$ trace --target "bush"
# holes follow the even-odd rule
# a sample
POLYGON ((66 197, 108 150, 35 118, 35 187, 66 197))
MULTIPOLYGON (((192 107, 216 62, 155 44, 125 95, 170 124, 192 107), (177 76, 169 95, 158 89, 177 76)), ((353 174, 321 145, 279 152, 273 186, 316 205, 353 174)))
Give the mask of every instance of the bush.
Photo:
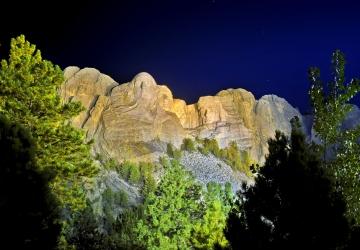
POLYGON ((174 146, 170 143, 168 143, 167 146, 167 152, 168 156, 177 160, 178 160, 182 157, 182 153, 181 150, 174 148, 174 146))
POLYGON ((241 159, 240 152, 236 143, 235 142, 231 142, 228 147, 222 150, 222 158, 233 168, 237 170, 243 170, 242 162, 241 159))
POLYGON ((156 183, 154 178, 153 177, 154 165, 151 163, 140 162, 139 166, 142 178, 143 183, 143 187, 142 192, 145 196, 147 194, 150 192, 154 191, 156 187, 156 183))
POLYGON ((214 139, 210 139, 206 138, 203 141, 203 148, 204 152, 209 152, 213 154, 215 156, 219 158, 221 158, 221 151, 218 144, 217 140, 213 138, 214 139))
POLYGON ((116 169, 117 169, 118 165, 117 161, 113 159, 109 159, 111 160, 107 160, 104 165, 104 168, 107 169, 111 170, 116 169))
POLYGON ((130 170, 129 175, 129 176, 128 180, 133 184, 139 184, 141 179, 141 175, 139 167, 135 165, 129 165, 131 166, 129 170, 130 170))
POLYGON ((130 170, 137 167, 136 164, 128 161, 126 161, 122 163, 120 170, 120 175, 126 180, 128 180, 130 176, 130 172, 133 170, 130 170))
POLYGON ((172 144, 170 143, 168 143, 167 146, 167 153, 169 157, 174 157, 174 148, 172 144))
POLYGON ((207 148, 201 147, 199 145, 198 150, 199 152, 204 155, 208 155, 209 154, 209 150, 207 148))
POLYGON ((191 152, 195 151, 195 146, 194 141, 190 138, 184 138, 183 140, 183 144, 181 145, 181 149, 184 150, 191 152))
MULTIPOLYGON (((142 192, 143 194, 147 194, 155 189, 156 185, 156 183, 153 176, 154 168, 155 168, 154 164, 146 162, 140 162, 138 164, 126 161, 121 165, 120 170, 120 174, 124 180, 128 181, 132 184, 141 185, 142 187, 142 192)), ((162 158, 160 158, 161 162, 162 158)))
POLYGON ((127 206, 128 202, 128 195, 124 190, 120 190, 114 193, 114 204, 118 206, 127 206))
POLYGON ((216 157, 224 161, 234 169, 245 172, 247 175, 251 175, 250 166, 255 163, 250 157, 249 153, 246 151, 242 151, 238 149, 237 143, 233 141, 229 143, 228 147, 221 150, 216 139, 211 139, 205 138, 204 140, 200 140, 203 146, 198 148, 199 152, 203 154, 203 155, 207 155, 211 153, 216 157))
POLYGON ((142 194, 146 196, 148 194, 151 192, 153 192, 156 188, 156 182, 152 175, 148 175, 150 176, 145 176, 144 181, 143 189, 142 190, 142 194))
POLYGON ((167 168, 171 165, 170 164, 169 158, 168 158, 164 156, 163 157, 159 157, 159 162, 161 166, 166 169, 167 168))
POLYGON ((182 151, 180 149, 176 149, 175 151, 174 149, 174 157, 172 157, 176 160, 180 160, 182 156, 182 151))

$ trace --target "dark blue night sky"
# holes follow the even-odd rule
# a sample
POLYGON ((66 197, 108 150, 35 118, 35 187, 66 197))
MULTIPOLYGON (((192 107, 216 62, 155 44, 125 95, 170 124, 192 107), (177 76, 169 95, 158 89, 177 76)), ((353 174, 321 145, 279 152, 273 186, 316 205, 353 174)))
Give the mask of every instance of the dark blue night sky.
POLYGON ((309 1, 305 0, 289 1, 181 0, 154 1, 122 0, 118 1, 80 1, 76 4, 66 1, 59 1, 57 5, 49 5, 46 13, 38 10, 36 17, 26 11, 31 5, 26 6, 22 15, 23 20, 15 25, 8 20, 6 28, 1 30, 1 44, 8 43, 8 37, 22 33, 42 50, 44 56, 63 67, 70 65, 77 65, 81 67, 94 67, 111 76, 119 82, 129 81, 137 72, 148 71, 159 83, 166 84, 171 88, 175 97, 184 99, 188 102, 196 102, 199 96, 216 94, 220 89, 241 87, 253 92, 257 98, 270 93, 286 98, 293 106, 299 107, 302 112, 310 111, 307 93, 309 86, 307 79, 307 71, 310 66, 319 66, 326 80, 330 78, 330 60, 332 51, 340 48, 346 55, 348 64, 346 74, 348 80, 352 77, 360 77, 360 5, 355 1, 309 1), (49 23, 53 28, 46 28, 49 23))

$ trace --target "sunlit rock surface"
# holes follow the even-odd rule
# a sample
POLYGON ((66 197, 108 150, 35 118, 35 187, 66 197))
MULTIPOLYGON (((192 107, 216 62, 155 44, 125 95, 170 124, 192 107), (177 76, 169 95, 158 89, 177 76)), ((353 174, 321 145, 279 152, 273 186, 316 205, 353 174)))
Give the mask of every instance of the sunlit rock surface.
POLYGON ((61 89, 61 95, 64 101, 80 101, 86 109, 79 116, 73 119, 73 124, 84 129, 89 139, 95 138, 94 151, 106 157, 111 157, 121 161, 128 159, 139 161, 144 160, 156 160, 166 149, 166 144, 170 142, 179 147, 184 137, 216 138, 222 148, 227 146, 229 142, 236 141, 240 149, 249 151, 252 158, 257 161, 262 162, 267 152, 267 140, 274 135, 276 129, 280 130, 289 135, 290 130, 290 119, 295 116, 301 117, 299 111, 291 106, 285 99, 272 95, 268 95, 256 100, 253 94, 243 89, 230 89, 221 91, 214 96, 208 96, 200 97, 197 103, 188 105, 182 100, 174 99, 172 93, 166 86, 158 85, 152 76, 147 73, 140 73, 127 83, 119 84, 110 77, 92 68, 67 67, 64 72, 65 82, 61 89))

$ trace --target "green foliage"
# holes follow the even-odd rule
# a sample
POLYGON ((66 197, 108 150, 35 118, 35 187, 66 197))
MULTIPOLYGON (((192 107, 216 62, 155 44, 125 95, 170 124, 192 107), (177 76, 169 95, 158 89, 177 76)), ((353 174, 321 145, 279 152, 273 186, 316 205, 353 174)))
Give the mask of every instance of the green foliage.
POLYGON ((57 243, 61 228, 59 222, 60 215, 57 201, 51 192, 48 185, 49 180, 48 173, 44 171, 38 171, 36 167, 35 154, 36 150, 33 139, 27 130, 15 123, 11 123, 1 115, 0 117, 0 215, 1 227, 0 236, 2 247, 14 249, 54 249, 57 243))
POLYGON ((166 169, 170 167, 171 163, 169 159, 170 158, 164 157, 166 156, 162 156, 160 157, 159 158, 159 162, 161 166, 163 166, 164 169, 166 169))
POLYGON ((126 161, 121 165, 120 169, 120 173, 122 177, 126 180, 130 181, 133 184, 139 184, 141 179, 141 175, 139 167, 136 163, 126 161))
POLYGON ((103 223, 105 228, 112 228, 113 224, 117 223, 116 222, 116 212, 114 215, 114 211, 121 207, 123 208, 128 206, 128 194, 123 190, 121 190, 113 191, 110 187, 106 188, 102 194, 103 213, 104 217, 104 223, 103 223))
POLYGON ((128 197, 127 193, 123 190, 120 190, 115 192, 110 188, 106 188, 102 195, 103 201, 103 202, 109 206, 111 210, 112 210, 117 207, 122 206, 127 206, 128 202, 128 197))
POLYGON ((188 249, 191 245, 191 235, 193 228, 193 223, 202 217, 202 213, 201 204, 199 200, 201 193, 201 187, 195 183, 192 177, 186 172, 182 168, 177 161, 173 160, 170 166, 167 167, 164 175, 156 190, 148 195, 145 202, 144 218, 140 220, 137 226, 138 239, 145 244, 148 249, 188 249))
POLYGON ((96 154, 94 158, 96 160, 102 162, 103 160, 103 158, 101 154, 97 153, 96 154))
POLYGON ((185 138, 184 137, 183 142, 181 146, 181 149, 184 150, 191 152, 195 151, 195 146, 194 141, 190 138, 185 138))
POLYGON ((96 219, 90 205, 85 210, 75 213, 74 219, 74 223, 72 226, 72 230, 68 233, 67 237, 67 241, 69 245, 67 248, 76 247, 76 250, 93 250, 112 249, 108 247, 108 243, 105 236, 101 232, 98 227, 99 223, 96 219))
POLYGON ((168 156, 173 158, 174 152, 174 148, 172 144, 171 143, 167 143, 167 152, 168 156))
POLYGON ((360 189, 359 185, 360 165, 360 146, 358 142, 360 135, 360 126, 350 129, 342 129, 341 126, 345 118, 350 111, 352 107, 349 102, 360 90, 360 79, 352 79, 349 84, 345 84, 344 70, 345 68, 345 60, 344 55, 341 51, 337 50, 332 54, 333 80, 325 86, 320 79, 320 70, 317 68, 310 68, 309 73, 309 79, 311 83, 311 88, 309 92, 314 114, 314 128, 323 146, 323 158, 324 162, 332 172, 335 177, 338 184, 338 188, 343 194, 346 199, 348 218, 355 221, 359 226, 360 220, 360 189))
POLYGON ((168 143, 167 146, 167 152, 168 156, 177 160, 180 160, 182 155, 182 151, 178 149, 174 148, 174 146, 170 143, 168 143))
POLYGON ((229 165, 238 170, 241 170, 242 164, 241 159, 240 152, 236 143, 237 142, 231 142, 228 147, 221 151, 222 158, 224 158, 229 165))
POLYGON ((83 211, 75 216, 75 222, 73 226, 73 230, 68 234, 68 242, 79 250, 108 250, 127 249, 131 250, 144 249, 137 240, 134 228, 137 222, 142 215, 142 208, 130 208, 126 210, 117 218, 108 225, 106 230, 100 228, 101 222, 93 212, 90 206, 83 211))
POLYGON ((138 166, 136 166, 130 169, 129 179, 130 183, 136 184, 140 182, 141 178, 140 170, 138 166))
POLYGON ((145 249, 142 242, 139 241, 138 236, 136 232, 137 223, 143 218, 143 206, 142 205, 132 208, 125 210, 117 220, 115 225, 113 231, 112 235, 115 235, 116 242, 117 248, 115 249, 121 249, 136 250, 145 249))
POLYGON ((179 149, 175 149, 173 154, 173 158, 176 160, 180 160, 182 156, 182 151, 179 149))
MULTIPOLYGON (((116 169, 118 168, 118 164, 116 160, 112 159, 108 160, 103 164, 103 165, 105 169, 107 169, 111 170, 116 169)), ((100 157, 95 157, 100 159, 102 158, 100 157)))
POLYGON ((266 159, 265 165, 261 168, 255 180, 255 185, 244 189, 244 193, 239 193, 238 200, 229 216, 226 235, 233 249, 341 249, 348 236, 349 227, 345 214, 345 204, 342 196, 334 188, 334 184, 322 167, 321 162, 312 145, 306 143, 297 120, 293 125, 290 143, 284 135, 277 131, 275 138, 269 140, 269 154, 266 159))
POLYGON ((205 194, 206 204, 205 213, 202 219, 195 223, 193 237, 192 241, 194 248, 199 249, 213 249, 215 246, 226 247, 228 244, 224 234, 224 230, 226 226, 227 216, 231 208, 230 203, 232 199, 231 185, 229 191, 229 187, 227 184, 225 189, 222 189, 220 185, 216 183, 209 183, 207 186, 207 193, 205 194))
POLYGON ((351 109, 349 102, 360 90, 359 79, 352 79, 349 84, 345 85, 344 68, 345 70, 345 59, 344 55, 341 51, 337 50, 332 54, 332 63, 334 80, 328 83, 326 87, 328 90, 328 94, 324 89, 324 85, 320 78, 320 70, 317 68, 309 68, 309 79, 311 83, 310 96, 311 103, 314 109, 314 128, 326 146, 337 142, 341 136, 340 127, 344 119, 351 109))
POLYGON ((151 192, 153 192, 156 188, 156 184, 155 180, 153 176, 154 169, 154 165, 151 163, 140 162, 139 165, 140 170, 143 181, 143 185, 142 192, 145 196, 146 195, 151 192))
POLYGON ((221 152, 222 159, 234 169, 241 171, 245 173, 250 176, 251 172, 250 167, 254 162, 247 151, 243 151, 239 149, 236 143, 237 142, 232 141, 227 148, 222 149, 221 152))
POLYGON ((152 163, 142 162, 141 162, 137 164, 132 162, 126 161, 122 163, 119 169, 120 175, 126 180, 133 184, 142 186, 142 193, 145 195, 152 191, 156 189, 156 184, 155 180, 153 176, 154 169, 154 165, 152 163))
POLYGON ((198 146, 197 149, 200 153, 206 156, 209 154, 209 150, 208 149, 204 147, 198 146))
POLYGON ((84 183, 97 172, 89 153, 90 145, 84 143, 85 137, 84 133, 76 129, 69 124, 68 120, 78 114, 82 109, 80 103, 74 102, 66 104, 62 103, 58 94, 58 90, 63 82, 63 73, 59 67, 48 61, 42 59, 40 51, 36 50, 35 46, 26 41, 24 35, 11 40, 10 59, 1 61, 0 76, 0 113, 9 119, 18 123, 29 129, 35 140, 36 146, 36 160, 38 168, 53 172, 55 176, 50 185, 63 207, 67 207, 76 210, 83 209, 86 203, 82 189, 84 183))
POLYGON ((119 190, 119 191, 115 193, 114 202, 115 204, 119 206, 120 205, 127 205, 128 203, 128 194, 123 190, 119 190))
POLYGON ((221 158, 221 152, 220 148, 216 139, 210 139, 206 138, 202 141, 203 147, 203 152, 205 152, 205 154, 208 154, 209 151, 211 153, 218 158, 221 158))
POLYGON ((221 149, 220 148, 216 139, 211 139, 205 138, 207 139, 199 140, 203 147, 198 147, 199 152, 205 155, 212 153, 216 157, 223 160, 234 169, 241 171, 245 173, 250 176, 251 174, 250 166, 254 164, 254 162, 247 151, 242 151, 238 148, 237 143, 233 141, 229 143, 228 147, 221 149))
POLYGON ((120 166, 120 170, 119 172, 122 177, 126 180, 128 180, 130 176, 131 172, 134 169, 138 167, 135 163, 128 161, 123 162, 120 166))
POLYGON ((231 185, 227 184, 224 189, 218 184, 212 183, 208 185, 208 192, 205 193, 199 185, 195 181, 192 176, 181 167, 177 161, 173 160, 169 162, 163 159, 165 171, 166 171, 158 186, 154 192, 149 193, 145 201, 144 217, 138 223, 136 231, 141 242, 144 242, 147 249, 213 249, 216 245, 224 247, 228 244, 223 232, 226 224, 226 220, 232 198, 231 185))

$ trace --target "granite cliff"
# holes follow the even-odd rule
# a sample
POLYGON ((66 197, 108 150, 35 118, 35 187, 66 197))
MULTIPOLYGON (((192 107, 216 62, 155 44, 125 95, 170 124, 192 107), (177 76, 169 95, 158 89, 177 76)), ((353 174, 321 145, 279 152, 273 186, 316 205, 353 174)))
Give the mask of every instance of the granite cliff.
POLYGON ((79 101, 84 105, 85 109, 81 114, 72 120, 73 125, 85 129, 88 139, 95 139, 94 152, 121 161, 125 159, 140 160, 155 160, 166 151, 166 144, 171 143, 178 147, 185 137, 216 138, 222 148, 227 146, 229 142, 236 141, 240 149, 248 151, 254 160, 262 162, 267 151, 267 140, 274 135, 276 129, 280 130, 289 135, 290 130, 289 120, 295 116, 301 117, 299 111, 291 106, 285 99, 272 95, 266 95, 257 100, 252 93, 243 89, 229 89, 221 91, 214 96, 208 96, 200 97, 197 103, 188 105, 182 100, 174 98, 168 87, 157 84, 153 77, 147 73, 140 73, 127 83, 119 84, 110 77, 92 68, 67 67, 64 72, 65 80, 60 92, 64 102, 79 101))

